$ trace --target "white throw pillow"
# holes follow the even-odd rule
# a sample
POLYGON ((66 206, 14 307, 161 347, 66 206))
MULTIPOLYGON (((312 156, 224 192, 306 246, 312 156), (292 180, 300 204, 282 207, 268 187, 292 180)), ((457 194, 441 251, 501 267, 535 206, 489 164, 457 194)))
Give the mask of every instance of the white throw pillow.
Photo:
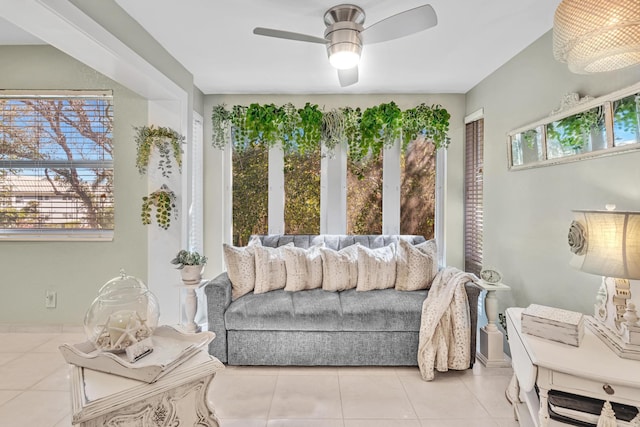
POLYGON ((321 288, 323 275, 322 268, 322 262, 320 246, 313 246, 307 249, 287 246, 282 246, 282 254, 285 260, 286 272, 286 280, 285 291, 297 291, 310 289, 321 288))
POLYGON ((254 248, 261 245, 260 239, 255 235, 249 242, 246 247, 237 247, 226 244, 223 244, 224 257, 228 275, 232 285, 232 301, 250 292, 254 289, 255 281, 255 271, 254 248))
MULTIPOLYGON (((275 248, 263 246, 255 246, 255 270, 256 274, 255 281, 254 293, 257 294, 268 292, 274 290, 285 288, 287 278, 285 262, 282 252, 284 247, 279 247, 275 248)), ((293 246, 293 243, 289 243, 285 246, 293 246)))
POLYGON ((397 275, 395 289, 402 291, 412 291, 416 290, 429 289, 433 280, 438 272, 437 253, 437 248, 434 240, 429 240, 417 245, 413 245, 405 240, 399 239, 397 246, 397 252, 396 256, 397 264, 397 275))
POLYGON ((327 291, 341 291, 357 287, 358 270, 357 257, 359 244, 357 243, 338 251, 328 248, 320 248, 322 260, 322 269, 323 273, 322 288, 327 291))
POLYGON ((372 249, 362 246, 358 247, 358 268, 357 291, 367 291, 377 289, 386 289, 394 287, 396 279, 396 266, 395 243, 384 247, 372 249))

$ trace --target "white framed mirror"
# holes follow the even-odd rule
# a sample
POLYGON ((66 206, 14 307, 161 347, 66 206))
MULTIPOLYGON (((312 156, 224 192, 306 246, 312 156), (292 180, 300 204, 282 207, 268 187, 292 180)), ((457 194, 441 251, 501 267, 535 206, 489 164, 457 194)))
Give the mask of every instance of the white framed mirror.
POLYGON ((508 165, 510 171, 551 165, 622 153, 631 150, 640 149, 640 83, 630 87, 599 98, 581 98, 576 94, 566 95, 559 110, 553 112, 549 117, 514 130, 508 133, 507 143, 508 165))

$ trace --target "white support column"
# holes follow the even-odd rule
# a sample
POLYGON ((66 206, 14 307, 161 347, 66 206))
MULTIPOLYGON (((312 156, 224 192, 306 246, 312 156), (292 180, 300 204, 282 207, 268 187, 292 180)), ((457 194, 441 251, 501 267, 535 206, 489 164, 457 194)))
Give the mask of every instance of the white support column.
POLYGON ((284 211, 284 204, 285 200, 284 187, 284 155, 282 149, 278 146, 269 149, 268 158, 269 165, 268 170, 269 189, 268 206, 268 234, 285 234, 284 211))
POLYGON ((442 267, 446 266, 446 246, 445 235, 446 223, 445 218, 446 194, 446 190, 447 186, 446 179, 447 150, 443 148, 437 150, 436 155, 436 182, 435 195, 436 199, 435 210, 435 237, 437 245, 438 257, 438 264, 442 267))
POLYGON ((392 148, 384 148, 383 157, 383 187, 382 210, 382 216, 383 220, 382 229, 382 234, 400 234, 400 224, 401 214, 400 210, 401 200, 401 169, 400 165, 401 155, 401 142, 399 138, 392 148))
POLYGON ((331 155, 327 153, 323 146, 323 156, 321 159, 321 217, 320 234, 345 234, 347 230, 347 184, 346 180, 347 166, 347 152, 345 144, 339 144, 331 155), (331 193, 328 189, 332 189, 331 193))
MULTIPOLYGON (((171 217, 171 226, 166 230, 160 229, 153 220, 148 227, 148 263, 147 284, 158 299, 160 307, 160 324, 179 325, 181 318, 181 308, 180 294, 176 284, 180 279, 179 273, 169 262, 186 243, 188 193, 184 193, 186 177, 175 168, 169 178, 163 176, 156 166, 159 157, 156 151, 152 151, 148 173, 148 193, 158 190, 165 183, 175 194, 177 199, 176 206, 178 213, 177 219, 171 217)), ((181 114, 183 106, 180 102, 170 101, 163 102, 155 101, 149 103, 148 121, 152 125, 169 127, 186 136, 192 132, 185 132, 186 120, 181 114)), ((183 162, 183 173, 185 165, 183 162)))

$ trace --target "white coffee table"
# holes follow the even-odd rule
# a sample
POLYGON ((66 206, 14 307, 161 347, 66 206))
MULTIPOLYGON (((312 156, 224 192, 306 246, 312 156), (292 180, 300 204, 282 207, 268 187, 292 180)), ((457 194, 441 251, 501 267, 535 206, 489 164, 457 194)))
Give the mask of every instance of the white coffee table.
POLYGON ((217 359, 209 354, 203 349, 152 384, 72 365, 71 372, 72 424, 84 427, 129 427, 202 426, 219 427, 219 422, 207 400, 208 389, 217 371, 224 369, 224 365, 217 359))

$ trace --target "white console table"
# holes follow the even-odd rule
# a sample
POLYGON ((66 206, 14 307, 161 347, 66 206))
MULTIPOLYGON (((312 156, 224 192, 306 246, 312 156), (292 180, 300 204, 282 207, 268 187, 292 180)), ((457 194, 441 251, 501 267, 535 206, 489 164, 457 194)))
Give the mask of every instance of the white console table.
POLYGON ((502 332, 497 328, 498 312, 498 307, 496 295, 495 293, 499 291, 507 291, 511 288, 503 283, 491 284, 481 280, 478 285, 487 292, 484 301, 484 308, 488 323, 479 330, 479 350, 476 357, 487 367, 507 367, 511 365, 509 360, 505 358, 503 349, 504 343, 502 332))
POLYGON ((217 359, 211 356, 203 349, 152 384, 72 365, 71 378, 72 424, 87 427, 161 427, 176 426, 187 427, 198 426, 219 427, 219 421, 207 402, 207 394, 209 386, 218 370, 224 369, 224 365, 217 359))
POLYGON ((548 405, 548 393, 551 389, 583 396, 640 407, 640 361, 620 358, 586 327, 582 344, 577 347, 525 334, 521 330, 521 318, 522 308, 508 308, 506 312, 512 363, 519 390, 518 396, 510 395, 514 402, 514 410, 521 426, 561 426, 568 425, 549 418, 548 405), (539 390, 539 396, 535 390, 536 384, 539 390))

